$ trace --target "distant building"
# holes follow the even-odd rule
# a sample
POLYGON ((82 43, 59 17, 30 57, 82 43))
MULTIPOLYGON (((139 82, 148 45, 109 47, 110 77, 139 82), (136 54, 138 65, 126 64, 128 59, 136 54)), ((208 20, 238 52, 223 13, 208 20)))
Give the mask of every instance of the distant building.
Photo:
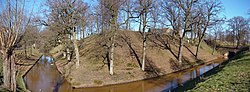
POLYGON ((154 33, 157 34, 162 34, 160 35, 164 34, 171 35, 171 32, 172 34, 173 30, 169 28, 161 28, 163 29, 155 28, 150 28, 148 32, 154 33))

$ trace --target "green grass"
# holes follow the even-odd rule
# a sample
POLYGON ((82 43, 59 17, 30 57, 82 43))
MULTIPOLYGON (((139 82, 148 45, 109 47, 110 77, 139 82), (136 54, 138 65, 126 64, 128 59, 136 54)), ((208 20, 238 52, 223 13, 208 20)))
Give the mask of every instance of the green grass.
MULTIPOLYGON (((207 51, 208 52, 212 54, 213 52, 213 47, 211 47, 204 42, 202 42, 201 45, 200 49, 201 48, 202 49, 206 49, 207 51)), ((215 50, 214 53, 215 54, 221 54, 215 50)))
POLYGON ((98 80, 94 80, 94 83, 98 85, 101 85, 103 82, 104 81, 98 80))
POLYGON ((232 92, 249 92, 250 90, 250 52, 248 51, 247 51, 240 53, 234 57, 232 61, 231 61, 219 72, 218 73, 211 76, 210 77, 210 78, 205 81, 200 83, 194 88, 188 91, 193 92, 232 92))
POLYGON ((26 92, 26 90, 27 90, 24 82, 22 77, 18 77, 16 81, 17 81, 17 92, 26 92))

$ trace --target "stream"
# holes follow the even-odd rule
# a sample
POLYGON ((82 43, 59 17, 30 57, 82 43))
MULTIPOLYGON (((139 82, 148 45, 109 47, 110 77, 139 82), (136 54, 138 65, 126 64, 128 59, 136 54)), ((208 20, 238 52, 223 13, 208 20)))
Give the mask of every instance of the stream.
POLYGON ((38 62, 27 74, 24 78, 27 87, 30 91, 35 92, 157 92, 171 90, 183 84, 188 81, 200 76, 201 75, 217 66, 225 60, 223 59, 218 59, 211 61, 213 63, 198 66, 188 69, 183 70, 178 72, 172 73, 159 77, 146 80, 139 81, 123 84, 112 85, 108 86, 89 88, 84 88, 76 89, 72 88, 68 82, 62 78, 60 74, 57 70, 55 65, 54 64, 54 59, 48 56, 42 56, 42 57, 38 62))

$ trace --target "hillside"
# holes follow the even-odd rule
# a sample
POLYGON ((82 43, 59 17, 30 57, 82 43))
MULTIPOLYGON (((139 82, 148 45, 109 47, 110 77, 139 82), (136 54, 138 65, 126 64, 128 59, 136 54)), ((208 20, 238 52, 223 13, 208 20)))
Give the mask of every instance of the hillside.
POLYGON ((58 69, 71 85, 76 88, 81 87, 90 87, 107 85, 112 84, 124 83, 139 80, 155 77, 169 73, 173 72, 199 64, 206 62, 221 56, 220 54, 216 53, 212 56, 212 50, 209 46, 204 43, 202 43, 198 58, 200 59, 197 61, 192 53, 195 53, 196 46, 189 44, 185 42, 183 50, 183 64, 179 65, 176 58, 178 51, 178 40, 176 39, 172 41, 170 36, 166 35, 158 35, 150 33, 147 34, 146 64, 146 71, 144 72, 141 70, 140 65, 142 54, 142 36, 139 32, 127 31, 118 31, 116 37, 115 41, 114 64, 114 76, 109 75, 108 63, 109 57, 108 59, 110 44, 110 33, 99 34, 91 36, 83 40, 79 41, 80 53, 80 68, 76 69, 74 62, 68 62, 64 59, 57 59, 56 65, 58 69))

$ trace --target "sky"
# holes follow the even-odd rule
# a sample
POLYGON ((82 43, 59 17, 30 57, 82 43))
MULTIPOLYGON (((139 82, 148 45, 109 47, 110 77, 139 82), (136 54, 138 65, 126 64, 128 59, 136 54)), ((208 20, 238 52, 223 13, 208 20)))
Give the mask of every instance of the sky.
MULTIPOLYGON (((222 16, 226 16, 228 20, 229 19, 233 17, 236 16, 250 17, 247 13, 250 9, 250 0, 221 0, 223 4, 224 8, 224 10, 221 15, 222 16)), ((41 10, 41 8, 43 5, 45 0, 25 0, 28 1, 27 7, 31 7, 29 8, 31 9, 34 3, 35 6, 34 7, 34 12, 37 13, 38 13, 39 10, 41 10)), ((89 3, 90 6, 95 5, 96 5, 97 1, 98 0, 82 0, 85 2, 89 3)), ((3 5, 4 4, 6 0, 1 0, 0 8, 4 8, 3 5)))
MULTIPOLYGON (((250 0, 221 0, 221 1, 223 5, 224 9, 220 15, 220 17, 226 17, 226 19, 228 19, 232 18, 236 16, 242 16, 246 18, 250 18, 250 14, 247 14, 250 9, 250 0)), ((29 2, 28 3, 27 2, 26 7, 31 10, 34 4, 34 8, 33 13, 36 14, 41 14, 41 16, 43 16, 42 13, 43 15, 42 10, 41 12, 43 5, 44 7, 45 0, 25 0, 29 2)), ((90 6, 97 5, 98 0, 83 0, 83 1, 88 3, 89 5, 90 6)), ((0 0, 0 8, 5 8, 4 5, 6 1, 7 0, 0 0)))
POLYGON ((237 16, 250 17, 250 15, 247 14, 247 13, 250 9, 250 0, 221 0, 223 4, 225 10, 222 12, 223 15, 227 17, 227 19, 229 19, 235 16, 237 16))

